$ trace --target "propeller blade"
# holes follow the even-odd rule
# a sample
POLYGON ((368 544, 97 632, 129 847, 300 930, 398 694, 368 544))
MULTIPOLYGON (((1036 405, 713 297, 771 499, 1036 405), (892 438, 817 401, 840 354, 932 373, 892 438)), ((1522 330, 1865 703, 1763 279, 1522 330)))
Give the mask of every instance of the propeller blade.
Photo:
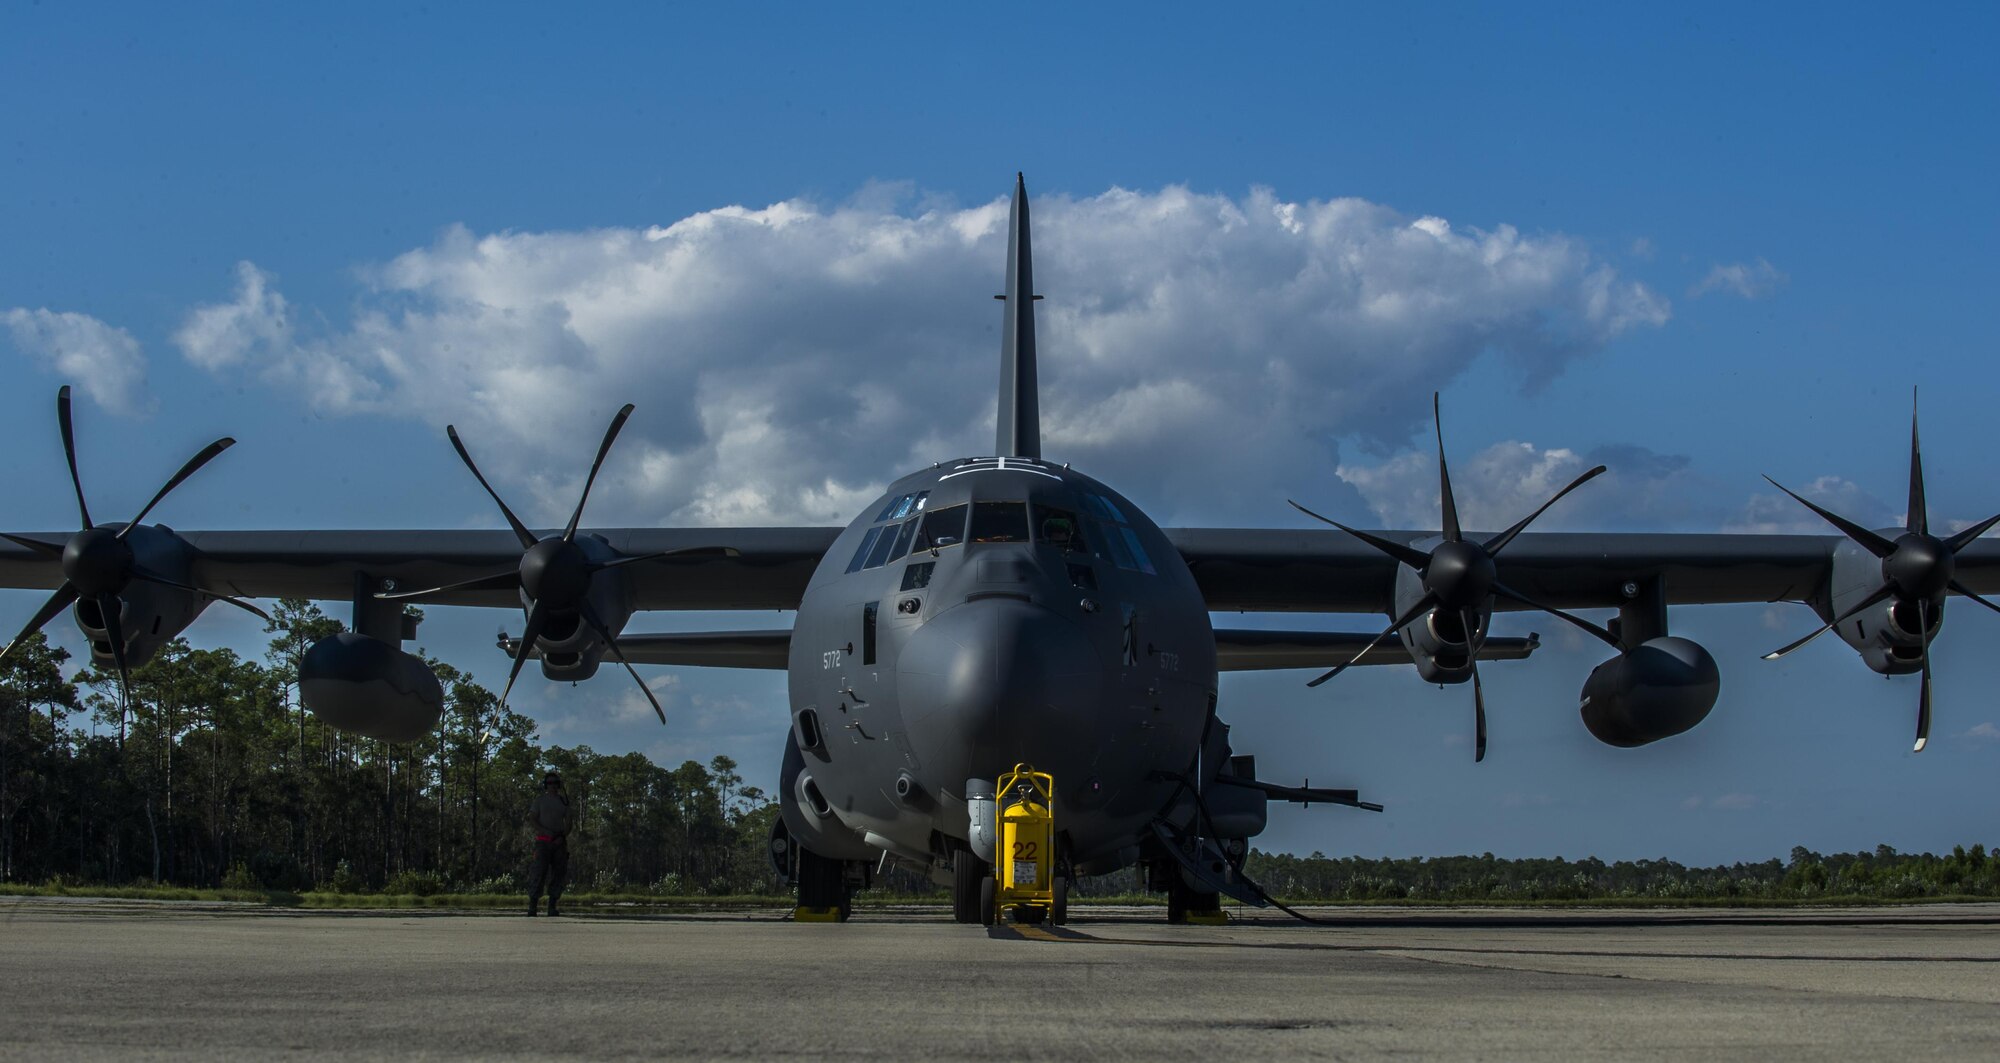
POLYGON ((1489 556, 1496 556, 1516 537, 1556 502, 1575 489, 1607 471, 1607 467, 1600 464, 1580 476, 1558 492, 1530 515, 1486 543, 1483 548, 1489 556))
POLYGON ((1622 651, 1625 647, 1621 641, 1606 629, 1580 617, 1532 599, 1497 582, 1492 589, 1496 595, 1560 618, 1603 641, 1614 648, 1622 651))
POLYGON ((38 631, 78 599, 79 594, 71 583, 65 581, 28 622, 21 631, 4 649, 0 649, 0 658, 6 657, 12 650, 29 636, 38 631))
POLYGON ((546 620, 545 607, 538 601, 529 611, 524 629, 510 670, 510 674, 498 704, 504 707, 512 687, 516 681, 538 638, 546 620))
POLYGON ((1895 592, 1894 584, 1885 583, 1866 598, 1832 620, 1800 639, 1780 649, 1764 655, 1764 660, 1775 660, 1799 648, 1848 619, 1892 596, 1895 592))
POLYGON ((122 602, 116 594, 107 594, 99 597, 98 604, 103 617, 112 655, 119 675, 121 694, 124 705, 128 706, 132 703, 129 672, 121 617, 122 602))
POLYGON ((116 538, 123 540, 132 529, 139 526, 150 512, 163 498, 216 456, 235 444, 235 439, 224 437, 213 442, 186 462, 177 473, 166 482, 153 497, 131 521, 117 532, 116 538))
POLYGON ((58 391, 57 406, 59 425, 69 469, 78 502, 81 520, 81 528, 86 530, 95 526, 88 511, 81 486, 76 455, 71 405, 71 388, 64 384, 58 391))
POLYGON ((1775 481, 1767 475, 1764 479, 1832 524, 1855 542, 1871 552, 1877 558, 1885 557, 1895 549, 1893 543, 1878 534, 1811 502, 1775 481))
POLYGON ((452 425, 447 425, 447 434, 458 455, 496 504, 524 549, 532 547, 538 540, 520 521, 483 476, 452 425))
POLYGON ((519 569, 505 571, 445 585, 417 590, 378 593, 374 596, 379 600, 390 601, 414 600, 451 591, 501 589, 519 586, 519 569))
POLYGON ((1308 687, 1317 687, 1355 664, 1384 639, 1436 605, 1435 597, 1427 592, 1404 614, 1397 618, 1358 653, 1349 660, 1308 682, 1308 687))
POLYGON ((34 539, 7 533, 0 533, 0 537, 48 558, 59 559, 63 556, 64 547, 34 539))
POLYGON ((260 608, 239 598, 207 590, 170 578, 140 567, 135 567, 131 573, 133 578, 192 593, 230 604, 258 616, 267 622, 271 620, 270 616, 260 608))
POLYGON ((2000 612, 2000 606, 1984 598, 1973 591, 1959 580, 1954 579, 1948 584, 1949 589, 1986 607, 1996 612, 2000 612))
MULTIPOLYGON (((1477 666, 1477 659, 1475 654, 1471 661, 1472 681, 1475 697, 1475 764, 1483 761, 1487 747, 1487 723, 1481 682, 1477 666)), ((1468 611, 1463 619, 1468 625, 1474 619, 1468 611)))
POLYGON ((1434 392, 1434 420, 1438 444, 1441 507, 1444 541, 1457 543, 1462 537, 1455 500, 1449 477, 1442 434, 1441 417, 1438 392, 1434 392))
POLYGON ((589 473, 577 506, 564 532, 563 539, 568 542, 573 539, 594 481, 613 443, 635 407, 628 403, 615 415, 604 437, 589 473))
POLYGON ((663 726, 667 723, 662 706, 650 688, 638 674, 624 654, 612 634, 596 615, 594 610, 587 605, 582 609, 582 615, 585 621, 598 636, 603 640, 610 651, 630 674, 650 702, 663 726))
POLYGON ((1931 718, 1931 676, 1928 631, 1928 604, 1919 598, 1917 603, 1919 624, 1921 681, 1917 728, 1913 752, 1922 752, 1927 744, 1931 718))
POLYGON ((704 546, 677 549, 642 555, 623 557, 607 562, 594 562, 585 567, 592 574, 601 571, 673 556, 681 556, 710 554, 715 556, 730 557, 740 556, 740 551, 731 547, 713 547, 704 546))
POLYGON ((1916 390, 1913 386, 1912 432, 1911 445, 1911 464, 1908 505, 1905 524, 1906 529, 1922 534, 1928 534, 1927 508, 1919 442, 1916 400, 1916 390))
POLYGON ((2000 523, 2000 513, 1964 529, 1945 540, 1946 547, 1955 554, 1983 535, 1997 523, 2000 523))
POLYGON ((1421 570, 1428 565, 1430 559, 1428 554, 1405 544, 1399 543, 1355 529, 1326 517, 1288 499, 1288 503, 1306 515, 1337 528, 1359 539, 1383 553, 1415 569, 1421 570))

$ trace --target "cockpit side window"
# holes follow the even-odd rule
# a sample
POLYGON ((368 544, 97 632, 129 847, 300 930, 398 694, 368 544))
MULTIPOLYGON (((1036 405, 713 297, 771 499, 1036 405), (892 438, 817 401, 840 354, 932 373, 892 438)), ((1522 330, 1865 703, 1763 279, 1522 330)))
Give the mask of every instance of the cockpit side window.
POLYGON ((927 512, 922 519, 921 527, 912 545, 912 550, 935 549, 963 544, 968 505, 957 505, 927 512))
POLYGON ((894 541, 894 545, 887 560, 893 562, 900 559, 907 554, 920 521, 916 519, 911 519, 898 526, 894 541))
POLYGON ((846 570, 847 573, 853 573, 861 570, 877 540, 882 536, 884 529, 878 528, 871 528, 865 535, 846 570))
POLYGON ((880 529, 880 533, 868 555, 864 568, 872 569, 881 566, 886 562, 897 535, 898 528, 892 525, 880 529))
POLYGON ((1122 512, 1110 499, 1094 494, 1084 494, 1085 503, 1097 520, 1096 535, 1109 557, 1119 568, 1141 572, 1149 575, 1157 573, 1143 546, 1122 512))
POLYGON ((1026 504, 1019 501, 1002 502, 975 502, 973 507, 969 541, 976 543, 1024 543, 1029 540, 1026 504))

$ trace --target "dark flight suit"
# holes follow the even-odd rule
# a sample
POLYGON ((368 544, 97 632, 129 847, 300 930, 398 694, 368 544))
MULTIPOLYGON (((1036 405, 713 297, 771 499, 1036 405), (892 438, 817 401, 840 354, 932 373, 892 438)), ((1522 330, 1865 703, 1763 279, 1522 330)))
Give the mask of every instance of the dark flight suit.
POLYGON ((570 825, 570 806, 560 793, 545 790, 532 805, 527 818, 534 835, 534 861, 529 874, 528 914, 533 915, 545 887, 548 897, 548 911, 551 916, 558 913, 558 902, 566 884, 569 858, 566 838, 570 825))

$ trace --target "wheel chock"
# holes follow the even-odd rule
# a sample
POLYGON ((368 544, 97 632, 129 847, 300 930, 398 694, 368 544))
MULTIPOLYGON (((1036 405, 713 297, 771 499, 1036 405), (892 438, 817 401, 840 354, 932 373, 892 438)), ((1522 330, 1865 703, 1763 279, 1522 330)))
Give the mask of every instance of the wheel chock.
POLYGON ((1230 922, 1230 914, 1225 911, 1218 910, 1214 911, 1188 912, 1185 916, 1186 924, 1211 926, 1226 925, 1230 922))
POLYGON ((803 923, 832 923, 840 921, 840 911, 838 906, 820 907, 796 906, 793 913, 793 921, 803 923))

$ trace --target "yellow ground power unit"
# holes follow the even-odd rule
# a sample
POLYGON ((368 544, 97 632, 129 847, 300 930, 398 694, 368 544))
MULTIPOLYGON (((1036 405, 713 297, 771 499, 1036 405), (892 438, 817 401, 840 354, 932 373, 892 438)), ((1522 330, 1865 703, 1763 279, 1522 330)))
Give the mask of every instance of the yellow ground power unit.
POLYGON ((991 895, 982 906, 984 921, 990 924, 1004 914, 1017 923, 1066 922, 1068 882, 1060 873, 1057 859, 1052 776, 1019 763, 999 779, 996 789, 999 825, 991 895))

